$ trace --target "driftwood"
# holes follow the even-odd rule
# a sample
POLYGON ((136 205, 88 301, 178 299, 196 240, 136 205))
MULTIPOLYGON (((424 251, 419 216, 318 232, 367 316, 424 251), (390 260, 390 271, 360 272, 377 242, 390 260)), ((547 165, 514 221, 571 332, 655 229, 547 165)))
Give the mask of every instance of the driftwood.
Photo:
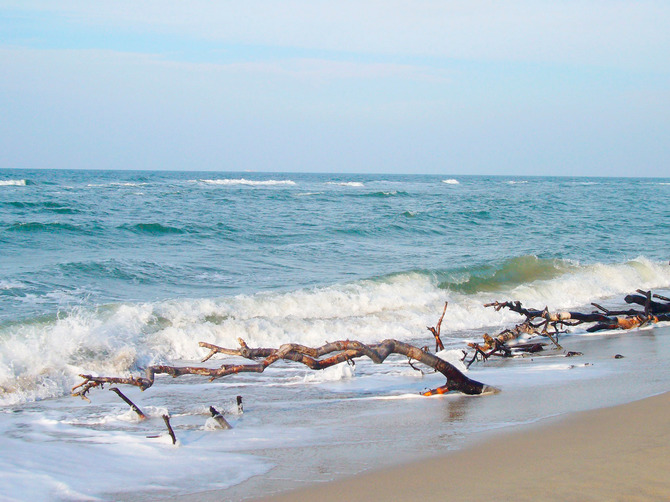
MULTIPOLYGON (((82 374, 83 381, 72 389, 72 395, 87 399, 86 395, 93 388, 102 388, 105 384, 130 385, 145 390, 153 386, 156 374, 166 374, 175 377, 186 375, 197 375, 207 377, 210 381, 230 375, 248 372, 261 373, 269 366, 280 360, 297 362, 315 370, 324 369, 342 362, 353 363, 356 358, 365 357, 380 365, 391 353, 407 356, 411 366, 413 360, 423 364, 444 375, 447 380, 445 385, 427 392, 423 395, 440 394, 451 391, 474 395, 489 392, 498 392, 495 388, 469 378, 448 362, 431 353, 427 347, 421 348, 393 339, 388 339, 376 344, 367 344, 354 340, 344 340, 327 343, 319 347, 310 347, 291 343, 282 345, 278 348, 251 348, 242 339, 238 339, 239 348, 227 348, 200 341, 199 346, 210 350, 202 363, 219 354, 241 357, 253 361, 248 363, 224 364, 218 367, 153 365, 146 368, 143 376, 113 377, 82 374)), ((484 335, 483 343, 468 343, 475 352, 467 367, 480 358, 485 360, 492 356, 510 357, 522 352, 537 352, 543 350, 545 343, 518 343, 517 339, 523 335, 535 335, 549 338, 556 348, 563 349, 558 342, 558 334, 565 332, 566 326, 574 326, 584 323, 593 323, 586 331, 593 332, 608 329, 629 329, 661 321, 670 321, 670 299, 647 291, 637 290, 637 294, 629 295, 624 299, 628 303, 642 306, 643 310, 635 309, 612 311, 593 303, 598 310, 590 313, 567 311, 552 312, 546 307, 542 310, 525 308, 519 301, 493 302, 484 305, 498 311, 504 308, 516 312, 525 317, 523 322, 494 336, 484 335)), ((427 328, 435 339, 436 351, 444 348, 439 332, 449 303, 445 303, 443 312, 436 326, 427 328)), ((241 398, 238 397, 238 410, 242 412, 241 398)), ((469 356, 466 351, 463 361, 469 356)))
POLYGON ((144 420, 148 417, 128 398, 116 387, 113 387, 108 390, 115 392, 122 400, 128 404, 135 413, 139 416, 140 420, 144 420))
POLYGON ((210 406, 209 409, 213 419, 217 422, 220 428, 225 430, 233 428, 222 415, 219 411, 218 411, 212 406, 210 406))
POLYGON ((169 434, 172 440, 173 445, 176 444, 177 440, 174 432, 172 428, 170 423, 170 419, 169 415, 162 415, 162 417, 166 425, 169 434))
POLYGON ((276 349, 272 348, 251 348, 241 339, 237 339, 240 345, 238 349, 225 348, 204 342, 199 342, 201 347, 207 348, 211 351, 202 361, 208 360, 215 354, 221 354, 237 356, 256 361, 248 364, 224 364, 217 368, 210 368, 193 366, 179 367, 164 365, 149 366, 145 371, 145 376, 115 377, 98 376, 82 374, 84 381, 72 388, 72 395, 84 398, 91 389, 109 384, 119 384, 132 385, 145 390, 153 385, 156 374, 166 374, 176 377, 187 375, 198 375, 208 377, 210 381, 226 376, 246 372, 262 373, 267 367, 280 360, 286 360, 301 363, 314 370, 322 369, 364 356, 379 364, 392 354, 404 355, 436 370, 447 378, 447 383, 434 391, 438 393, 454 391, 473 395, 498 391, 494 388, 469 378, 448 362, 425 350, 394 339, 387 339, 380 343, 367 345, 357 341, 346 340, 327 343, 323 346, 314 348, 296 344, 285 344, 276 349))
POLYGON ((436 344, 435 349, 436 352, 440 350, 444 350, 444 346, 440 336, 441 325, 445 315, 448 306, 448 302, 446 302, 441 316, 437 323, 436 327, 426 327, 433 335, 435 339, 436 344))
MULTIPOLYGON (((536 335, 548 337, 558 349, 562 349, 558 342, 558 336, 566 326, 574 326, 585 323, 595 323, 585 330, 591 332, 619 329, 627 330, 662 321, 670 321, 670 299, 649 291, 637 290, 638 294, 625 296, 626 303, 641 305, 645 309, 609 310, 596 303, 591 303, 598 311, 587 313, 570 311, 550 312, 546 306, 543 310, 526 308, 518 301, 494 302, 483 305, 487 307, 492 307, 497 311, 505 308, 525 316, 524 322, 504 330, 496 336, 483 335, 483 343, 467 343, 474 351, 471 359, 467 364, 467 368, 478 359, 486 360, 492 356, 510 357, 516 352, 534 352, 542 350, 542 344, 520 344, 515 341, 523 335, 536 335), (653 301, 652 297, 662 301, 653 301), (549 329, 550 325, 553 329, 553 334, 549 329)), ((576 353, 568 352, 565 356, 574 356, 576 353)))
POLYGON ((535 327, 542 327, 542 334, 549 334, 547 327, 551 324, 555 329, 555 333, 559 333, 559 326, 573 326, 584 323, 596 323, 585 331, 594 332, 605 330, 622 329, 626 330, 662 321, 670 321, 670 303, 662 303, 653 301, 651 296, 669 302, 670 300, 660 295, 654 295, 649 291, 638 290, 639 295, 629 295, 624 299, 628 303, 634 303, 644 306, 644 310, 628 309, 630 310, 611 311, 597 304, 591 304, 602 312, 583 313, 571 311, 551 312, 546 307, 542 310, 524 308, 520 302, 495 302, 484 305, 487 307, 492 307, 498 310, 505 308, 525 316, 526 322, 535 327), (543 320, 537 325, 533 325, 531 321, 538 318, 543 320))

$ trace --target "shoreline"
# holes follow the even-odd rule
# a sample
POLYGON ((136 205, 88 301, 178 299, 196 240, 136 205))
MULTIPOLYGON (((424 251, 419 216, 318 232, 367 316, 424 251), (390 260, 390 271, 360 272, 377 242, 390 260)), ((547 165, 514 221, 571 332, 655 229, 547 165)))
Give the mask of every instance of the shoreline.
MULTIPOLYGON (((459 498, 466 500, 616 500, 619 492, 629 494, 623 499, 666 500, 670 497, 670 483, 663 481, 670 463, 670 401, 670 371, 666 363, 670 357, 670 325, 628 333, 567 337, 562 340, 565 349, 584 352, 583 357, 567 360, 559 356, 515 359, 477 368, 479 379, 502 387, 504 392, 483 397, 452 394, 419 399, 338 399, 335 407, 302 407, 323 432, 335 426, 327 440, 245 451, 275 464, 268 472, 226 488, 171 495, 165 494, 164 500, 188 502, 254 500, 284 501, 331 500, 401 500, 459 498), (649 456, 639 449, 638 444, 648 445, 649 456), (348 417, 344 423, 337 417, 348 417)), ((293 410, 287 420, 298 419, 293 410)))
POLYGON ((483 500, 668 500, 670 496, 670 478, 666 475, 670 464, 670 391, 662 394, 616 406, 562 415, 479 438, 465 449, 436 457, 369 472, 343 479, 311 486, 258 499, 279 502, 361 500, 483 500))

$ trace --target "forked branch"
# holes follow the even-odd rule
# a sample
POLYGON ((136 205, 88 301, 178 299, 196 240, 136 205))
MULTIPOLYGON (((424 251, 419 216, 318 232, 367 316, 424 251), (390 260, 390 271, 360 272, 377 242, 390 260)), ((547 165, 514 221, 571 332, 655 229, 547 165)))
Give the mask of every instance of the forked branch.
POLYGON ((145 390, 153 385, 156 374, 168 374, 174 377, 185 375, 198 375, 208 377, 210 381, 229 375, 246 372, 262 373, 267 367, 280 360, 289 360, 303 364, 314 370, 327 368, 336 364, 365 356, 380 365, 390 354, 400 354, 433 368, 447 378, 447 386, 450 390, 470 394, 479 394, 498 390, 469 378, 448 362, 424 350, 409 344, 392 339, 387 339, 380 343, 367 345, 357 341, 345 340, 327 343, 322 346, 314 348, 296 344, 284 344, 277 349, 269 348, 249 348, 243 340, 239 340, 241 348, 229 349, 201 342, 201 346, 211 349, 206 359, 217 353, 238 356, 259 361, 246 364, 225 364, 217 368, 191 367, 179 367, 163 365, 150 366, 145 371, 145 377, 104 377, 89 375, 79 375, 85 380, 72 389, 73 395, 84 398, 91 389, 107 383, 133 385, 145 390))

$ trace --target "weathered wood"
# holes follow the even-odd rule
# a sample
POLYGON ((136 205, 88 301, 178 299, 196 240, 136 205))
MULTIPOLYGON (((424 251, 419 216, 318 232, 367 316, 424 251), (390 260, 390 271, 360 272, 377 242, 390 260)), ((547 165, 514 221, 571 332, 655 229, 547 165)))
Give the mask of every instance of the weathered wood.
POLYGON ((170 423, 170 419, 169 415, 164 414, 162 417, 166 425, 169 434, 172 440, 173 445, 176 444, 177 440, 174 432, 172 428, 170 423))
POLYGON ((221 428, 225 430, 230 429, 232 429, 232 427, 226 420, 222 415, 221 413, 216 410, 213 406, 210 406, 209 409, 213 419, 218 423, 221 428))
POLYGON ((444 307, 443 312, 436 326, 437 327, 426 327, 433 335, 435 339, 436 344, 435 351, 444 350, 444 346, 441 340, 440 334, 441 326, 443 320, 445 315, 448 304, 446 301, 444 307))
POLYGON ((210 351, 260 360, 260 354, 267 355, 256 363, 246 364, 225 364, 217 368, 191 367, 179 367, 164 365, 157 365, 146 368, 144 377, 111 377, 82 374, 84 381, 72 389, 72 395, 86 398, 86 394, 92 389, 107 383, 133 385, 145 390, 153 385, 156 374, 168 374, 174 377, 185 375, 199 375, 208 377, 210 381, 229 375, 245 372, 261 373, 269 366, 279 360, 290 360, 303 364, 312 369, 324 369, 339 363, 365 356, 380 365, 390 354, 400 354, 433 368, 445 376, 451 390, 469 394, 479 394, 498 390, 469 378, 451 364, 424 350, 409 344, 392 339, 387 339, 380 343, 367 345, 357 341, 345 340, 327 343, 320 347, 313 348, 297 344, 284 344, 277 349, 263 348, 255 349, 249 348, 243 340, 239 340, 240 349, 229 349, 206 344, 210 351))
POLYGON ((143 420, 147 418, 145 414, 128 398, 116 387, 109 388, 109 390, 114 392, 124 401, 128 404, 135 413, 139 416, 140 420, 143 420))
MULTIPOLYGON (((648 299, 646 295, 638 295, 630 294, 632 295, 627 295, 624 299, 625 302, 629 304, 635 304, 640 305, 644 307, 648 302, 649 311, 653 314, 666 313, 670 313, 670 303, 664 303, 658 302, 648 299)), ((652 295, 656 298, 670 302, 670 301, 659 295, 652 295)))

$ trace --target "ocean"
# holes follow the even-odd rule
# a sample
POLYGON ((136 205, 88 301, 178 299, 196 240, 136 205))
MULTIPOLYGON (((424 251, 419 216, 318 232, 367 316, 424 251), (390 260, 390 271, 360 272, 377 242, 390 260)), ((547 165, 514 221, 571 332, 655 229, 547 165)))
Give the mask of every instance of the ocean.
MULTIPOLYGON (((455 365, 466 342, 515 324, 519 316, 482 307, 493 300, 519 300, 531 308, 591 310, 591 301, 614 306, 639 287, 670 295, 670 179, 207 172, 0 170, 0 485, 11 500, 141 500, 226 488, 232 501, 299 485, 307 478, 325 480, 426 453, 408 447, 410 439, 391 441, 377 429, 385 423, 412 438, 424 438, 424 429, 443 431, 437 447, 456 448, 472 433, 531 421, 562 412, 556 403, 578 393, 584 381, 600 382, 598 400, 585 395, 565 405, 571 409, 612 404, 662 391, 667 383, 667 353, 651 337, 669 336, 666 328, 642 330, 653 356, 618 333, 599 335, 638 354, 615 368, 609 356, 583 364, 558 359, 477 363, 468 371, 473 378, 501 387, 506 398, 419 397, 420 391, 442 384, 437 376, 419 373, 398 356, 379 366, 365 361, 317 372, 282 362, 261 374, 233 375, 211 383, 201 377, 159 378, 148 391, 122 388, 152 418, 141 423, 113 393, 93 389, 90 404, 69 395, 81 372, 113 376, 137 375, 150 364, 196 364, 208 352, 198 347, 199 340, 235 349, 239 337, 254 347, 276 347, 288 341, 314 346, 344 338, 373 343, 392 337, 421 346, 433 343, 426 326, 434 326, 449 301, 441 333, 455 365), (537 386, 556 398, 528 402, 519 417, 492 404, 537 386), (650 368, 640 387, 615 393, 606 389, 613 374, 637 373, 636 363, 650 368), (210 404, 225 410, 234 429, 217 432, 207 414, 210 404), (166 438, 161 416, 169 411, 180 444, 174 447, 166 438), (280 476, 287 463, 305 462, 302 475, 280 476), (251 485, 260 474, 274 476, 275 485, 251 485), (244 396, 244 413, 237 412, 236 395, 244 396), (349 455, 337 448, 346 442, 349 455)), ((565 337, 592 347, 596 338, 577 326, 565 337)))

